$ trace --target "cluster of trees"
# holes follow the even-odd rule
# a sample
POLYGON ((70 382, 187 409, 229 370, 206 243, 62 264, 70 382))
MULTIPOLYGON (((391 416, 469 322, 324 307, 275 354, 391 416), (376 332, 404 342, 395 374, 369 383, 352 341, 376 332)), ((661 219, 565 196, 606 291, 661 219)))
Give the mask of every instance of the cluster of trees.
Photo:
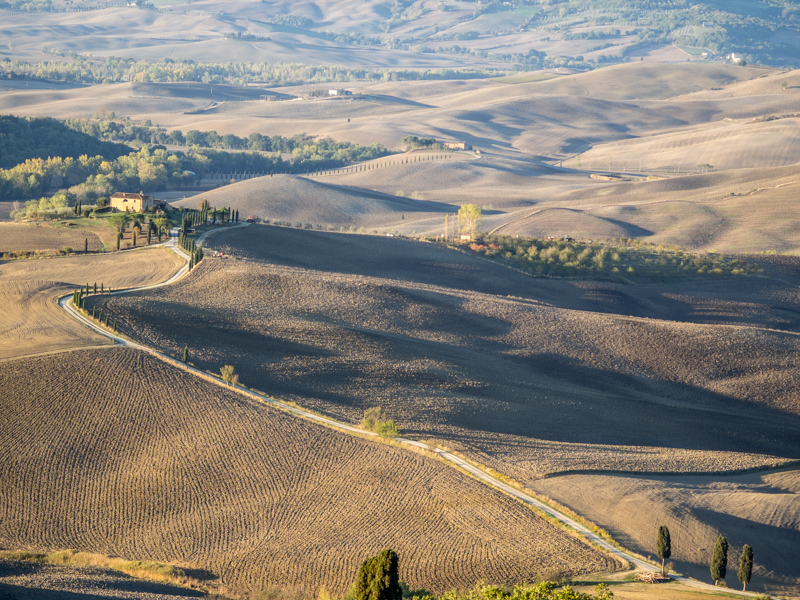
MULTIPOLYGON (((192 147, 290 154, 293 162, 315 160, 322 169, 326 160, 335 166, 381 157, 390 153, 386 148, 377 144, 363 146, 346 142, 336 142, 328 138, 317 138, 304 134, 287 137, 278 135, 268 136, 255 132, 245 138, 230 134, 219 135, 215 130, 207 131, 190 130, 185 134, 180 130, 167 131, 164 127, 153 126, 149 120, 142 123, 136 123, 128 119, 118 120, 112 112, 109 116, 98 114, 95 119, 69 119, 63 124, 68 128, 102 140, 132 142, 140 144, 161 145, 167 144, 192 147)), ((56 153, 51 153, 46 156, 61 155, 56 153)))
POLYGON ((392 549, 385 549, 377 555, 366 559, 359 568, 354 584, 345 596, 345 600, 402 600, 406 598, 413 600, 613 600, 613 592, 604 584, 600 584, 595 587, 596 595, 576 591, 570 586, 559 587, 556 583, 546 581, 532 585, 519 585, 508 591, 504 587, 480 583, 472 590, 447 592, 438 598, 425 590, 409 590, 406 584, 399 578, 399 557, 392 549))
POLYGON ((414 135, 410 135, 403 138, 402 142, 409 147, 414 149, 427 148, 432 148, 437 146, 436 138, 428 137, 420 138, 414 135))
MULTIPOLYGON (((719 534, 715 543, 710 564, 710 572, 716 586, 725 579, 727 572, 728 553, 729 545, 727 539, 719 534)), ((753 548, 747 544, 743 544, 737 576, 745 591, 750 582, 752 575, 754 557, 753 548)), ((656 545, 657 555, 662 561, 662 575, 666 575, 664 561, 671 557, 671 539, 668 527, 662 524, 658 531, 656 545)))
POLYGON ((374 432, 383 437, 396 437, 398 434, 398 430, 393 420, 388 419, 384 409, 380 407, 374 407, 366 410, 363 418, 361 422, 362 429, 374 432))
POLYGON ((626 238, 585 242, 564 238, 559 240, 530 238, 495 235, 469 245, 471 250, 487 257, 514 261, 515 266, 536 275, 567 277, 599 277, 653 281, 662 281, 695 276, 715 276, 753 274, 761 272, 758 265, 712 253, 704 254, 694 254, 677 249, 626 238))
POLYGON ((102 141, 96 136, 77 131, 64 123, 52 118, 24 118, 7 115, 0 115, 0 168, 7 169, 31 159, 45 159, 49 157, 60 157, 76 159, 82 155, 102 155, 112 160, 134 150, 128 146, 102 141))

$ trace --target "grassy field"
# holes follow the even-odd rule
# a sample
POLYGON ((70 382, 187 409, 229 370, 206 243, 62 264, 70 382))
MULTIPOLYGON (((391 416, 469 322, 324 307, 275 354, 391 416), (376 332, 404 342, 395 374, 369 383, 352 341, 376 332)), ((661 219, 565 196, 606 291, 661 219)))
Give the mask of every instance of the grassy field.
POLYGON ((0 297, 5 307, 0 322, 0 360, 18 356, 109 343, 106 339, 93 333, 67 315, 58 306, 57 301, 60 296, 71 293, 76 287, 95 283, 116 289, 164 281, 184 263, 173 254, 162 247, 134 252, 42 259, 29 259, 0 263, 0 297))
POLYGON ((362 560, 385 547, 394 547, 401 557, 401 575, 412 586, 439 591, 470 586, 480 579, 510 582, 529 580, 548 569, 563 568, 578 574, 616 568, 613 561, 539 518, 526 507, 431 459, 310 424, 208 384, 142 353, 123 349, 106 349, 16 360, 3 370, 0 448, 4 466, 0 475, 0 543, 7 547, 68 547, 207 570, 220 578, 221 585, 240 591, 258 591, 269 586, 298 587, 313 595, 322 584, 333 593, 343 593, 362 560))

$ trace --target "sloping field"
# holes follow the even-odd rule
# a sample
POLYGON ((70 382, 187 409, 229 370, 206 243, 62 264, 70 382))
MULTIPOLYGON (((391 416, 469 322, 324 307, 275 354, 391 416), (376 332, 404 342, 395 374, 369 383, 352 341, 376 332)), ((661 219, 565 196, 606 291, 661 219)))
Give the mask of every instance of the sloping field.
POLYGON ((78 286, 95 283, 114 288, 138 286, 165 280, 184 263, 172 253, 162 247, 138 251, 104 255, 94 255, 34 260, 24 260, 0 263, 0 300, 5 308, 0 316, 0 359, 77 347, 107 344, 107 339, 97 335, 65 314, 58 306, 57 301, 60 296, 71 293, 78 286))
POLYGON ((578 573, 615 568, 613 561, 535 516, 528 508, 432 459, 320 427, 257 404, 133 350, 103 349, 16 360, 0 376, 0 543, 6 546, 65 547, 207 569, 219 577, 223 585, 241 591, 258 591, 269 586, 298 587, 313 595, 321 585, 340 595, 353 579, 362 559, 390 546, 400 554, 402 576, 412 587, 423 586, 434 591, 471 586, 479 579, 508 582, 530 580, 540 571, 557 566, 578 573))
MULTIPOLYGON (((709 164, 720 170, 785 166, 796 164, 800 153, 800 119, 782 119, 761 123, 739 123, 724 121, 647 137, 604 144, 595 147, 580 156, 581 166, 588 169, 601 170, 612 170, 622 171, 653 170, 669 171, 676 168, 682 171, 695 171, 700 164, 709 164)), ((575 166, 575 160, 567 162, 567 166, 575 166)))
POLYGON ((88 247, 90 251, 96 251, 102 249, 102 243, 94 233, 84 230, 79 231, 62 227, 51 227, 47 225, 34 225, 10 223, 2 223, 0 227, 0 253, 9 253, 18 251, 33 252, 37 250, 44 251, 58 251, 68 247, 75 251, 83 251, 85 240, 88 240, 88 247))
MULTIPOLYGON (((474 448, 523 480, 553 471, 609 468, 642 471, 687 471, 726 470, 779 462, 777 457, 798 458, 798 381, 793 364, 798 352, 797 336, 749 327, 719 327, 567 310, 538 303, 539 281, 487 262, 468 259, 459 253, 398 240, 305 232, 289 229, 253 227, 215 240, 219 247, 249 261, 208 260, 189 278, 168 288, 96 301, 118 319, 122 331, 175 355, 188 343, 197 363, 212 371, 227 363, 236 366, 246 384, 357 423, 367 407, 381 404, 407 433, 436 437, 463 448, 474 448), (619 453, 621 446, 640 448, 619 453)), ((544 282, 541 297, 558 298, 557 288, 544 282)), ((661 315, 669 309, 669 302, 661 301, 661 315)))
POLYGON ((708 563, 717 535, 725 535, 729 541, 728 584, 735 588, 739 557, 743 543, 751 545, 755 553, 754 577, 748 589, 795 597, 800 583, 800 567, 796 559, 796 549, 800 543, 800 470, 792 469, 772 472, 723 477, 642 477, 619 475, 571 475, 537 481, 531 485, 534 489, 569 506, 587 518, 601 521, 620 543, 645 555, 653 555, 658 525, 665 524, 669 527, 672 540, 672 558, 679 571, 688 573, 703 581, 709 581, 708 563))
MULTIPOLYGON (((382 226, 402 220, 402 215, 417 216, 424 214, 453 212, 450 206, 393 196, 372 191, 325 183, 308 178, 285 175, 274 175, 248 180, 207 192, 191 198, 174 203, 178 207, 195 208, 202 199, 207 199, 211 206, 224 206, 239 210, 241 220, 250 215, 265 219, 307 223, 314 225, 340 227, 358 226, 373 227, 382 226)), ((338 180, 334 176, 327 178, 332 181, 338 180)))
POLYGON ((54 600, 58 598, 68 598, 72 600, 89 600, 93 598, 135 598, 139 600, 185 600, 189 598, 201 598, 203 593, 172 585, 141 580, 108 569, 90 566, 40 564, 20 561, 2 560, 0 564, 0 593, 3 597, 18 600, 54 600))

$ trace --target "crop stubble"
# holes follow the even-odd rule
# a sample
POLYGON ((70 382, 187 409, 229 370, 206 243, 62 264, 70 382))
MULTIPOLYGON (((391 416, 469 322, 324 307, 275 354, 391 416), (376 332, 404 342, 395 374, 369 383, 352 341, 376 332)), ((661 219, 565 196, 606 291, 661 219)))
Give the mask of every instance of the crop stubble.
POLYGON ((431 459, 310 424, 215 387, 140 352, 123 349, 95 349, 14 360, 0 375, 0 541, 5 546, 66 547, 204 568, 219 575, 224 585, 241 590, 259 590, 269 585, 298 586, 314 593, 320 585, 342 593, 364 558, 387 546, 399 551, 403 578, 411 585, 436 590, 473 585, 478 579, 507 582, 528 580, 553 567, 580 573, 614 568, 614 561, 542 520, 524 506, 431 459))
POLYGON ((183 264, 174 254, 161 247, 134 252, 16 261, 0 263, 0 301, 4 307, 0 319, 0 359, 77 347, 108 343, 106 339, 92 332, 67 315, 58 306, 58 297, 69 293, 78 286, 97 283, 114 289, 156 283, 165 279, 183 264))

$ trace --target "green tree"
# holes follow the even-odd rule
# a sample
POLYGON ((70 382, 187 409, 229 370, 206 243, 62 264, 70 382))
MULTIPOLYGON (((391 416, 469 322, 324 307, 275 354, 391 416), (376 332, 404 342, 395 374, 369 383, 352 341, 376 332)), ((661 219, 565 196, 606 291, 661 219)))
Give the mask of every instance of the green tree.
POLYGON ((663 525, 659 527, 657 542, 657 554, 660 559, 662 559, 662 575, 665 575, 665 560, 671 557, 671 543, 670 534, 667 525, 663 525))
POLYGON ((221 376, 224 382, 230 385, 238 385, 239 377, 232 365, 224 365, 220 370, 221 376))
POLYGON ((184 363, 188 363, 189 357, 188 345, 185 345, 183 351, 183 361, 184 363))
POLYGON ((376 556, 368 558, 363 562, 357 574, 350 596, 354 600, 402 600, 402 591, 399 580, 398 559, 397 553, 390 549, 384 549, 376 556))
POLYGON ((740 564, 738 572, 738 579, 743 585, 743 590, 744 592, 751 579, 753 564, 753 550, 751 546, 744 544, 740 558, 740 564))
POLYGON ((470 239, 475 239, 479 225, 480 226, 482 218, 482 211, 478 206, 471 204, 463 204, 458 212, 458 218, 461 232, 470 236, 470 239))
POLYGON ((728 543, 726 537, 719 535, 714 546, 710 569, 711 575, 717 585, 720 580, 724 580, 727 572, 727 561, 728 543))
POLYGON ((118 231, 117 236, 116 249, 119 250, 120 250, 121 241, 122 237, 122 233, 118 231))
POLYGON ((88 238, 85 238, 84 245, 84 252, 85 254, 88 253, 88 238))

